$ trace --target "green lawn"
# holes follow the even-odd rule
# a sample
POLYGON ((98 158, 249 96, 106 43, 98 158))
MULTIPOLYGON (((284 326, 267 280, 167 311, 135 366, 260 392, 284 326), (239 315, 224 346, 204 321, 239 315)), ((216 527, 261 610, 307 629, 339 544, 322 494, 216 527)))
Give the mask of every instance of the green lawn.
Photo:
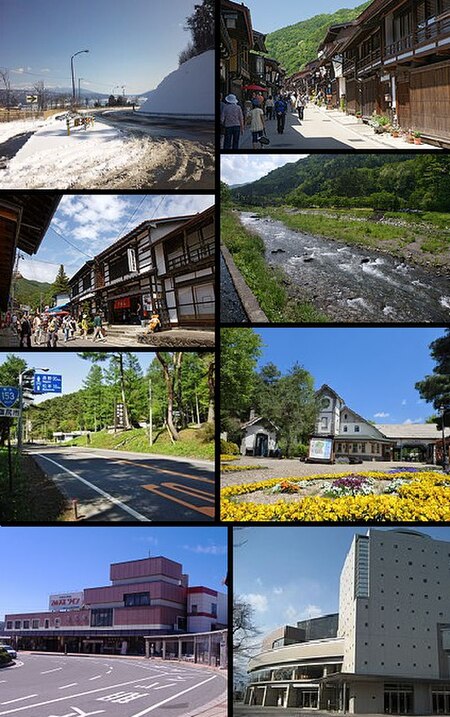
POLYGON ((78 446, 159 454, 174 456, 214 460, 214 442, 203 443, 199 438, 197 429, 185 429, 180 432, 181 437, 179 441, 172 443, 166 430, 159 432, 154 431, 154 441, 151 447, 149 442, 148 434, 145 429, 138 428, 115 434, 110 434, 105 431, 93 432, 88 436, 81 436, 63 445, 66 446, 78 446))
POLYGON ((228 209, 223 209, 221 219, 221 238, 231 253, 236 264, 248 285, 257 298, 261 307, 271 322, 297 322, 306 323, 327 321, 326 317, 315 309, 312 304, 290 296, 282 283, 285 278, 283 270, 272 268, 266 263, 264 243, 261 238, 243 227, 237 215, 228 209))

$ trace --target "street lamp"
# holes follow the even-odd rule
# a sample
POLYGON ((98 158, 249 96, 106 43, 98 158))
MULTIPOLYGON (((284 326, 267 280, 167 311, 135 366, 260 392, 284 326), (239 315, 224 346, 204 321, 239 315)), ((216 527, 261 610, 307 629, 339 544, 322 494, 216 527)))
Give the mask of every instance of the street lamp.
POLYGON ((74 57, 80 54, 89 52, 89 50, 84 50, 77 52, 71 56, 71 66, 72 88, 72 105, 74 108, 76 99, 75 94, 75 87, 74 68, 73 61, 74 57))
POLYGON ((18 456, 22 452, 23 436, 23 379, 26 374, 32 373, 38 370, 48 372, 50 368, 44 367, 30 367, 19 373, 19 408, 18 427, 17 444, 18 452, 18 456))
POLYGON ((81 104, 81 89, 80 85, 81 81, 84 81, 84 78, 80 77, 78 79, 78 103, 81 104))

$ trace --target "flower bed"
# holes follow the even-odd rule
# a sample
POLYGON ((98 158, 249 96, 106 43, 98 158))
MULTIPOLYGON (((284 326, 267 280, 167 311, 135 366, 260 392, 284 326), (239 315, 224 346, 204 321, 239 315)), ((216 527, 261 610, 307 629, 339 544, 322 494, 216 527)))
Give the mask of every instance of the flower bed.
POLYGON ((396 473, 371 471, 356 476, 348 473, 315 475, 299 478, 272 479, 222 488, 221 517, 224 521, 248 522, 259 521, 284 522, 351 522, 358 521, 405 522, 450 521, 450 483, 442 474, 434 471, 408 472, 403 470, 396 473), (295 490, 296 485, 301 492, 303 482, 323 480, 346 487, 354 493, 334 497, 327 495, 300 497, 295 490), (258 492, 261 498, 283 484, 289 485, 289 490, 274 490, 289 494, 270 503, 258 502, 258 492), (386 486, 381 494, 364 494, 367 486, 373 484, 373 492, 382 480, 386 486), (239 498, 251 494, 255 499, 252 503, 239 498), (357 479, 365 491, 356 493, 357 479))
MULTIPOLYGON (((256 469, 254 465, 230 465, 224 464, 226 465, 221 465, 221 473, 230 472, 236 472, 248 470, 252 470, 256 469)), ((267 469, 267 466, 257 466, 258 470, 263 470, 267 469)))
POLYGON ((220 457, 220 461, 223 462, 229 462, 237 460, 241 457, 238 455, 225 454, 221 454, 220 457))

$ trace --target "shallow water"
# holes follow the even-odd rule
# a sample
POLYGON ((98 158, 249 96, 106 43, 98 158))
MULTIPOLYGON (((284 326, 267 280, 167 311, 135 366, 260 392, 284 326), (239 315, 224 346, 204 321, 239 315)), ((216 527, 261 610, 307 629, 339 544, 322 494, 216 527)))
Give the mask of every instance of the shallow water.
POLYGON ((298 286, 304 296, 333 321, 370 322, 448 322, 450 317, 450 278, 443 276, 438 276, 386 254, 344 243, 297 232, 286 227, 282 222, 266 218, 255 218, 251 212, 241 212, 240 217, 243 224, 263 238, 266 248, 266 259, 269 264, 281 267, 294 285, 298 286))

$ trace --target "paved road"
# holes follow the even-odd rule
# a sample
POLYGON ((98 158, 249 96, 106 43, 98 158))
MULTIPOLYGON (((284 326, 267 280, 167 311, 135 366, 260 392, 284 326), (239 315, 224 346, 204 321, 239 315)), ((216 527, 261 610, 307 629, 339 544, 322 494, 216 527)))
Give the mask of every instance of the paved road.
POLYGON ((178 717, 203 713, 210 704, 222 699, 226 688, 226 677, 207 669, 188 665, 103 657, 42 655, 30 653, 19 653, 16 666, 0 669, 0 716, 9 715, 28 717, 89 717, 94 714, 106 717, 142 717, 151 713, 156 717, 167 715, 169 709, 171 717, 178 717))
POLYGON ((100 112, 101 121, 114 127, 126 131, 129 135, 140 136, 144 135, 169 139, 171 138, 186 139, 202 142, 209 143, 214 142, 215 132, 215 127, 214 122, 202 121, 197 122, 182 120, 171 119, 166 120, 153 118, 143 113, 128 111, 107 111, 100 112))
POLYGON ((91 522, 105 521, 112 522, 135 521, 141 522, 166 521, 209 521, 214 519, 215 489, 214 466, 212 462, 168 457, 160 455, 119 451, 57 446, 49 448, 35 447, 26 449, 39 465, 53 480, 64 495, 70 500, 78 500, 78 518, 91 522))
MULTIPOLYGON (((301 150, 357 150, 376 149, 381 150, 404 149, 410 152, 415 150, 436 149, 427 145, 419 146, 408 144, 400 138, 394 139, 389 135, 375 135, 373 129, 352 117, 335 110, 328 111, 309 103, 304 114, 304 120, 300 121, 296 113, 288 111, 286 119, 286 126, 283 134, 278 135, 276 120, 267 120, 267 134, 271 143, 262 150, 268 152, 274 149, 282 149, 293 148, 301 150)), ((239 147, 247 149, 252 147, 250 130, 246 129, 239 147)))

